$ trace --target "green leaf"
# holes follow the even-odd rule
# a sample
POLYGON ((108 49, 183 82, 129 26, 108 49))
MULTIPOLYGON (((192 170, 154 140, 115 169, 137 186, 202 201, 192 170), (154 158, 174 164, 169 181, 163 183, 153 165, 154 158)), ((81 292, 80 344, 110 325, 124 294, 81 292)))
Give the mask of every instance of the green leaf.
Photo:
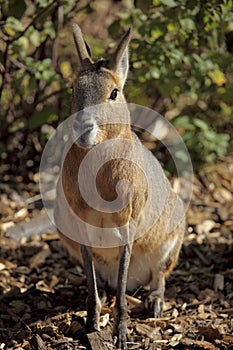
POLYGON ((152 0, 136 0, 135 3, 135 7, 139 8, 141 11, 146 12, 148 11, 152 3, 152 0))
POLYGON ((11 16, 7 18, 5 25, 5 31, 6 31, 8 35, 13 36, 18 32, 25 30, 21 22, 16 18, 12 16, 11 16))
POLYGON ((178 31, 179 29, 179 24, 175 22, 170 22, 169 24, 168 22, 167 29, 168 31, 173 33, 178 31))
POLYGON ((152 29, 151 32, 151 37, 156 40, 157 39, 161 36, 163 35, 163 31, 158 28, 154 28, 156 29, 152 29))
POLYGON ((49 105, 45 107, 40 111, 35 111, 34 113, 29 120, 29 124, 28 125, 30 130, 32 130, 38 127, 44 125, 42 124, 48 123, 48 124, 52 122, 58 118, 56 113, 55 111, 55 107, 50 105, 49 105))
POLYGON ((56 35, 54 25, 55 24, 51 21, 46 21, 44 24, 44 32, 43 30, 44 35, 48 36, 52 39, 54 39, 56 35))
POLYGON ((39 47, 40 45, 40 35, 39 31, 31 27, 30 29, 29 38, 29 39, 31 42, 35 47, 39 47))
POLYGON ((111 37, 114 39, 118 38, 120 29, 121 28, 120 24, 120 20, 118 20, 114 21, 108 28, 108 31, 111 37))
POLYGON ((27 37, 23 36, 19 38, 15 44, 16 44, 15 51, 20 54, 21 57, 25 57, 27 55, 27 51, 29 47, 29 42, 27 37))
POLYGON ((155 79, 159 79, 160 77, 160 72, 158 68, 154 67, 155 68, 152 68, 150 72, 152 77, 155 79))
POLYGON ((173 0, 160 0, 160 2, 166 6, 173 8, 174 7, 178 6, 177 2, 173 0))
POLYGON ((3 10, 5 10, 7 17, 14 17, 18 19, 22 17, 26 9, 26 5, 24 0, 11 0, 8 2, 5 1, 5 4, 1 6, 3 6, 3 10))
POLYGON ((183 18, 185 19, 180 19, 180 23, 182 28, 183 29, 187 32, 190 32, 194 30, 195 28, 195 22, 190 18, 183 18))
POLYGON ((37 0, 37 2, 39 6, 40 7, 45 8, 46 7, 54 1, 52 0, 37 0))
POLYGON ((180 128, 181 127, 187 130, 194 130, 195 128, 190 117, 186 116, 179 116, 172 121, 174 126, 177 128, 180 128))
POLYGON ((207 132, 209 128, 209 127, 203 120, 195 118, 194 120, 193 118, 193 121, 194 125, 198 127, 202 130, 207 132))

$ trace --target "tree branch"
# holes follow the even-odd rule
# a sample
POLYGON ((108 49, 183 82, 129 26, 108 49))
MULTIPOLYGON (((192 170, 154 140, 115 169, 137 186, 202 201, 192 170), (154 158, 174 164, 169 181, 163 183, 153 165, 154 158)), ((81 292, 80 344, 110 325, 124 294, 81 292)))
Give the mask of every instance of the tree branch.
POLYGON ((57 13, 58 19, 56 32, 56 36, 54 42, 53 41, 52 54, 52 67, 55 68, 57 67, 58 53, 58 52, 59 34, 62 29, 63 25, 64 17, 64 13, 63 6, 59 6, 57 13))
POLYGON ((11 43, 17 40, 25 34, 30 27, 34 24, 35 24, 39 17, 40 17, 51 8, 54 6, 58 6, 58 5, 55 0, 55 2, 54 2, 50 4, 45 8, 40 11, 31 21, 25 28, 25 29, 16 36, 11 39, 6 40, 10 43, 11 43))
POLYGON ((37 105, 46 101, 52 97, 53 97, 62 93, 68 90, 66 88, 55 91, 51 92, 50 94, 46 95, 39 99, 39 98, 28 108, 23 110, 17 117, 17 119, 19 119, 23 117, 23 116, 29 118, 37 106, 37 105))
POLYGON ((7 65, 8 57, 9 44, 7 41, 6 46, 3 59, 3 65, 2 69, 3 67, 2 79, 2 83, 0 87, 0 100, 1 98, 3 89, 6 81, 6 77, 8 73, 9 68, 8 67, 7 65))

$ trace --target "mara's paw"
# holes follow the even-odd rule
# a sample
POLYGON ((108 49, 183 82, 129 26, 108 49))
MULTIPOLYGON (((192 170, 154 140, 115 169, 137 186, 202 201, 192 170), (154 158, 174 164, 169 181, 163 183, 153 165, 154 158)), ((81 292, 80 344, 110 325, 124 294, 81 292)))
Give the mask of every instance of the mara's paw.
POLYGON ((119 321, 116 325, 115 323, 113 334, 113 342, 117 350, 127 350, 127 341, 130 341, 129 336, 127 332, 127 327, 125 319, 124 321, 119 321))
POLYGON ((152 291, 151 291, 147 297, 146 302, 146 306, 149 311, 153 316, 154 318, 158 318, 162 315, 164 299, 164 291, 156 290, 152 291))

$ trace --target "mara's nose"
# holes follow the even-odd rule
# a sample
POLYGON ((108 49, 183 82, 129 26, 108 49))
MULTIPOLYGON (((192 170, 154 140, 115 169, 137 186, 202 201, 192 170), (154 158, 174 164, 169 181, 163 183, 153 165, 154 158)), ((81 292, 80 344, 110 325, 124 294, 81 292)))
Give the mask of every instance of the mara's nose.
POLYGON ((73 126, 74 131, 77 136, 76 141, 80 147, 91 147, 96 144, 96 137, 98 132, 98 128, 96 122, 92 119, 82 120, 82 118, 77 118, 79 119, 75 119, 73 126))
POLYGON ((81 135, 78 140, 81 146, 86 147, 90 144, 91 133, 92 134, 94 127, 95 127, 93 123, 88 122, 84 124, 81 129, 81 135))

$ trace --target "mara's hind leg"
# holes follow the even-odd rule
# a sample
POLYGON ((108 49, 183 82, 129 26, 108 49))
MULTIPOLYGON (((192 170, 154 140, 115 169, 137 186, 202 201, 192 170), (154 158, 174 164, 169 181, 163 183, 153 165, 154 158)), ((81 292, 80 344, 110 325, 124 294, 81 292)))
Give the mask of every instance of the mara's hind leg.
POLYGON ((147 297, 146 302, 146 306, 153 316, 153 317, 157 318, 161 316, 163 309, 164 296, 165 288, 165 273, 162 271, 153 271, 153 277, 151 286, 150 291, 147 297))
POLYGON ((156 262, 159 264, 155 268, 152 273, 152 279, 149 294, 147 298, 147 307, 152 313, 155 318, 157 318, 161 316, 163 309, 165 286, 166 277, 171 273, 177 262, 179 254, 183 239, 183 234, 180 235, 173 237, 173 239, 165 243, 164 247, 165 254, 161 258, 160 262, 156 262))
POLYGON ((153 277, 149 294, 147 298, 147 305, 148 309, 152 312, 154 318, 157 318, 161 316, 163 309, 164 298, 165 288, 165 284, 166 278, 170 273, 173 269, 177 261, 178 255, 177 253, 177 257, 171 257, 173 258, 168 260, 166 266, 167 267, 163 266, 160 271, 153 273, 153 277))

